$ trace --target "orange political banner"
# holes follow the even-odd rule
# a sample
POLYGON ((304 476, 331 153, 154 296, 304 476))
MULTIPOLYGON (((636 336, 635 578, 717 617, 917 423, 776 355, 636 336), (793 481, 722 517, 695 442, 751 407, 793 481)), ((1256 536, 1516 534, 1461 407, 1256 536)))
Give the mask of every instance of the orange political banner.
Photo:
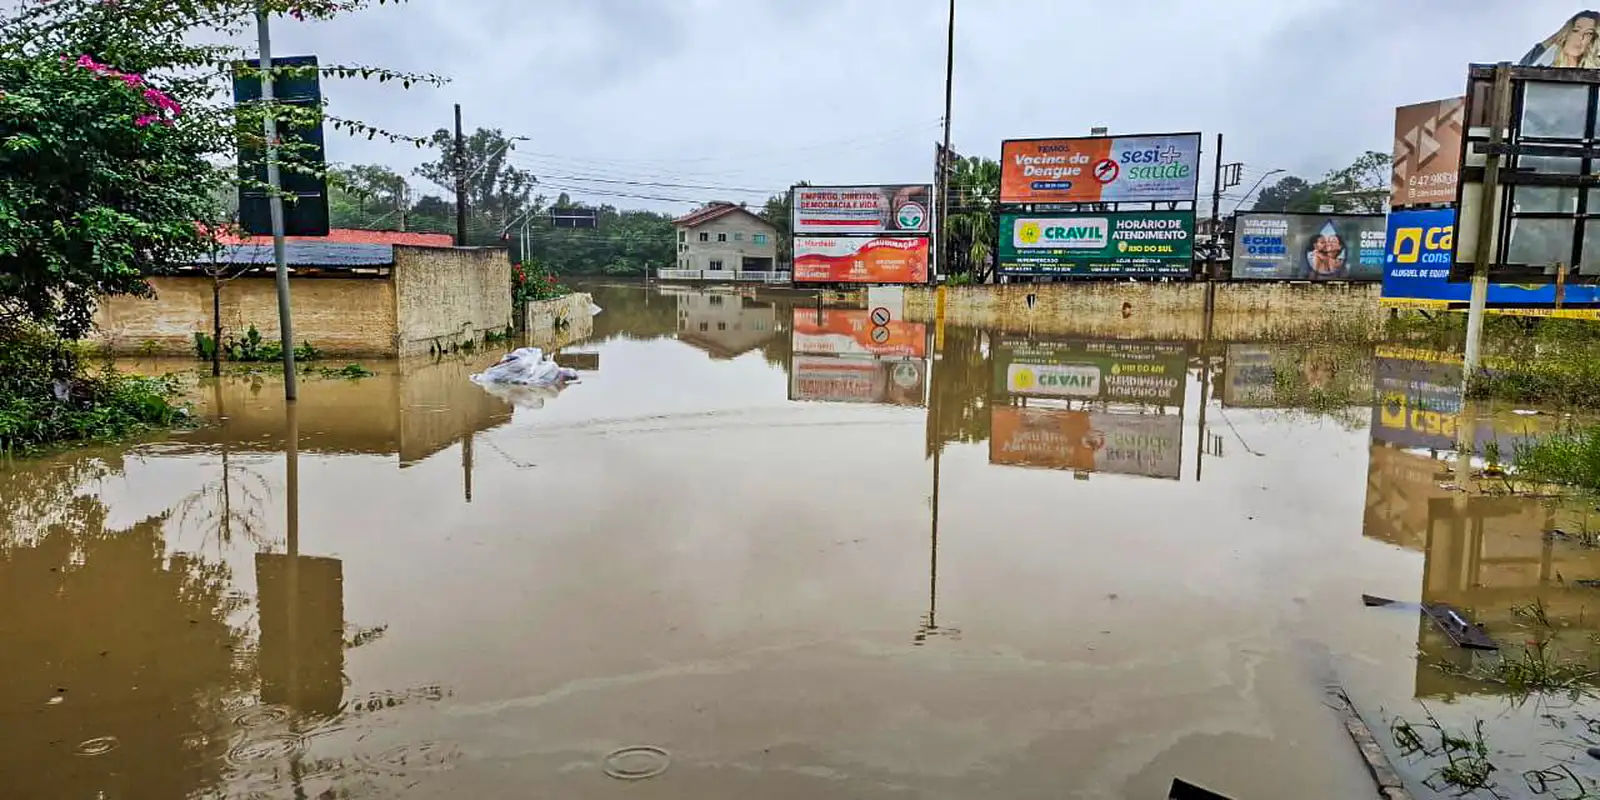
POLYGON ((927 355, 927 330, 924 324, 893 320, 877 325, 868 309, 816 309, 796 308, 794 312, 792 349, 796 354, 894 356, 923 358, 927 355))
POLYGON ((1006 204, 1033 203, 1194 201, 1196 197, 1200 148, 1199 133, 1132 136, 1009 140, 1002 142, 1000 202, 1006 204))
POLYGON ((794 241, 794 258, 792 278, 794 282, 857 283, 926 283, 928 279, 929 253, 929 239, 921 237, 846 238, 842 237, 797 237, 794 241))

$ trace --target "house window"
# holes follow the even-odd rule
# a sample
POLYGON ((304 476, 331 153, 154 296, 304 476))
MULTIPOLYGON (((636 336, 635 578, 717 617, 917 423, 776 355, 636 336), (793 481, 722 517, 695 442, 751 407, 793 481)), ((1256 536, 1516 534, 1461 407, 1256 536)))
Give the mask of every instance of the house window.
POLYGON ((699 241, 704 242, 709 242, 709 233, 705 232, 701 232, 699 235, 699 241))
POLYGON ((766 245, 768 239, 767 235, 758 233, 759 234, 753 234, 752 238, 752 242, 757 245, 766 245))
POLYGON ((708 266, 711 271, 719 271, 723 269, 723 261, 720 259, 710 259, 708 266))
POLYGON ((744 239, 744 234, 741 232, 736 232, 734 235, 735 241, 740 241, 741 243, 744 239))
POLYGON ((709 329, 709 323, 705 322, 699 322, 699 332, 707 332, 709 329))
POLYGON ((728 240, 726 233, 718 233, 718 242, 727 242, 728 240))
POLYGON ((687 249, 687 244, 680 244, 680 252, 686 252, 688 248, 687 249))
POLYGON ((727 322, 719 322, 717 327, 719 331, 727 331, 727 322))
POLYGON ((678 233, 678 239, 681 243, 687 241, 687 231, 681 230, 678 233))
POLYGON ((722 306, 724 302, 724 298, 719 295, 713 295, 708 298, 710 306, 722 306))

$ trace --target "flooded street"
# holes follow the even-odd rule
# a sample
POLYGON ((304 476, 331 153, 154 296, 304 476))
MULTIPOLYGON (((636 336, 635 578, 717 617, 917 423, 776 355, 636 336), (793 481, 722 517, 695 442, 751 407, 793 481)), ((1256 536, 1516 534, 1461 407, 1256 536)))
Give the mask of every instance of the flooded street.
POLYGON ((1137 335, 1099 340, 870 320, 867 308, 820 308, 807 296, 639 286, 595 289, 595 334, 560 351, 584 378, 558 394, 496 396, 467 381, 499 353, 371 364, 375 378, 308 378, 291 413, 273 374, 190 380, 198 427, 124 447, 86 448, 0 468, 0 780, 6 798, 350 797, 755 798, 1163 798, 1175 776, 1237 799, 1375 797, 1372 781, 1326 691, 1342 683, 1421 798, 1431 763, 1405 757, 1379 719, 1425 720, 1419 700, 1452 727, 1484 719, 1530 763, 1506 760, 1508 796, 1541 756, 1521 743, 1580 738, 1582 704, 1562 706, 1570 731, 1434 663, 1467 659, 1414 606, 1424 600, 1467 609, 1500 639, 1525 621, 1510 610, 1534 601, 1582 644, 1600 616, 1600 554, 1574 539, 1590 525, 1534 499, 1460 496, 1440 459, 1463 423, 1506 448, 1557 418, 1463 408, 1448 358, 1373 346, 1147 341, 1137 335), (1365 608, 1361 594, 1392 598, 1411 608, 1365 608), (664 768, 638 782, 606 774, 664 768), (606 759, 630 745, 661 751, 606 759))

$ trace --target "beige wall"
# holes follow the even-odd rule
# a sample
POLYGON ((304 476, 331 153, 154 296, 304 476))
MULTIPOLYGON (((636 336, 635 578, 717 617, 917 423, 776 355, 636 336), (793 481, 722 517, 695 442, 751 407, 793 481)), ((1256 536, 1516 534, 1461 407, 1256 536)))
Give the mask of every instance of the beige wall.
POLYGON ((525 333, 530 337, 539 337, 553 333, 566 333, 568 341, 589 336, 593 334, 593 317, 590 312, 593 300, 590 294, 578 292, 550 300, 527 302, 525 310, 525 333))
MULTIPOLYGON (((1206 339, 1206 283, 1085 282, 1079 283, 985 285, 947 288, 946 321, 953 324, 1017 332, 1065 333, 1112 339, 1199 340, 1206 339)), ((1209 338, 1224 341, 1256 341, 1332 328, 1375 337, 1381 324, 1379 284, 1298 284, 1260 283, 1215 283, 1215 312, 1209 338)), ((908 287, 905 296, 907 318, 920 321, 934 320, 935 291, 928 287, 908 287)))
POLYGON ((427 354, 432 346, 449 347, 469 340, 481 342, 487 332, 503 333, 512 322, 511 271, 507 250, 501 248, 443 248, 396 246, 394 276, 399 356, 427 354))
MULTIPOLYGON (((395 295, 393 282, 384 279, 298 278, 290 283, 296 342, 308 342, 331 355, 377 357, 395 355, 395 295)), ((162 355, 193 355, 193 333, 212 331, 212 280, 208 277, 157 277, 150 279, 156 298, 113 297, 101 300, 95 316, 96 329, 89 339, 114 353, 136 353, 148 350, 162 355)), ((221 296, 221 315, 224 339, 241 336, 254 324, 265 339, 279 338, 276 286, 271 277, 248 276, 225 282, 221 296)))
POLYGON ((710 260, 719 259, 723 261, 723 271, 732 272, 740 270, 743 256, 773 259, 772 269, 776 269, 777 231, 765 222, 745 214, 736 212, 692 228, 678 227, 678 231, 686 234, 678 245, 677 262, 671 267, 683 269, 710 270, 710 260), (766 244, 755 244, 753 237, 758 234, 766 235, 766 244), (702 233, 706 233, 709 241, 701 242, 698 237, 702 233), (728 241, 719 243, 718 236, 725 233, 728 241))

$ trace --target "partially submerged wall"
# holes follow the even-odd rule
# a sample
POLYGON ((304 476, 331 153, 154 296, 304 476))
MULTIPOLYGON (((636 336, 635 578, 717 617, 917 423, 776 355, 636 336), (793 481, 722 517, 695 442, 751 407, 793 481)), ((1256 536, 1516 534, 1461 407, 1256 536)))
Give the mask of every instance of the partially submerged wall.
MULTIPOLYGON (((1379 284, 1082 282, 1078 283, 1018 284, 946 287, 945 321, 950 324, 1013 332, 1066 333, 1106 339, 1144 339, 1170 341, 1207 340, 1207 293, 1214 290, 1214 308, 1209 339, 1225 341, 1256 341, 1334 330, 1349 338, 1377 337, 1381 324, 1379 284)), ((905 293, 905 313, 909 319, 930 322, 935 317, 936 291, 933 287, 911 287, 905 293)))
POLYGON ((511 269, 506 249, 501 248, 445 248, 396 246, 394 275, 399 356, 426 354, 435 347, 444 349, 470 341, 482 342, 486 333, 505 333, 512 322, 511 269))
MULTIPOLYGON (((379 278, 292 278, 290 286, 296 343, 309 343, 330 355, 372 357, 395 356, 395 285, 389 280, 379 278)), ((98 305, 90 341, 114 354, 195 355, 194 334, 213 332, 213 280, 207 276, 151 277, 155 298, 117 297, 103 298, 98 305)), ((242 338, 250 326, 255 326, 265 340, 276 341, 279 337, 276 284, 271 276, 247 276, 224 282, 221 294, 221 318, 224 338, 242 338)))
POLYGON ((560 333, 567 342, 590 336, 593 331, 593 318, 590 312, 593 302, 591 294, 578 292, 549 300, 527 302, 525 309, 525 332, 531 338, 541 337, 553 333, 560 333))

